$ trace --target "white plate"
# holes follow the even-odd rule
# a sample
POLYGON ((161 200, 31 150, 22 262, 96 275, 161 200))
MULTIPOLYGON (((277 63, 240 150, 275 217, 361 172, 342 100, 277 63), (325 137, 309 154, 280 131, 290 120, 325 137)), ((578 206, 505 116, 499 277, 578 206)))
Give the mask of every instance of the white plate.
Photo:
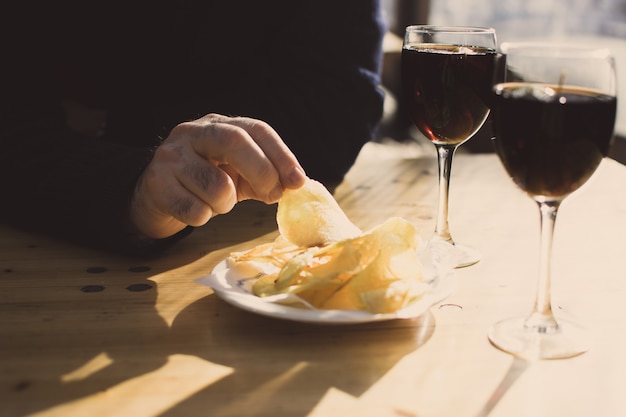
POLYGON ((200 278, 196 281, 212 288, 219 297, 233 306, 258 314, 271 317, 302 322, 329 324, 347 324, 362 323, 398 319, 408 319, 417 317, 425 313, 433 305, 443 300, 453 292, 457 284, 453 268, 445 262, 441 262, 441 257, 430 254, 422 254, 425 281, 429 284, 425 294, 419 299, 397 312, 388 314, 375 314, 363 311, 339 310, 323 310, 312 307, 295 295, 279 295, 268 297, 259 297, 251 293, 251 285, 258 277, 251 274, 246 274, 239 270, 229 269, 226 260, 221 261, 209 275, 200 278))

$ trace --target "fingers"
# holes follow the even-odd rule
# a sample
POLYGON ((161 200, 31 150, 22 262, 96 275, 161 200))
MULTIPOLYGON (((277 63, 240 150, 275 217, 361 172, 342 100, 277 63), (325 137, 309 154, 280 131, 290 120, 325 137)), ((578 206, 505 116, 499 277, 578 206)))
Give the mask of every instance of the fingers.
POLYGON ((238 173, 234 181, 238 184, 239 199, 253 198, 268 202, 278 201, 284 188, 297 188, 303 184, 305 179, 304 171, 295 157, 275 131, 268 124, 258 120, 247 118, 232 118, 211 114, 197 121, 202 129, 193 129, 193 136, 192 145, 198 154, 205 158, 213 161, 222 166, 229 166, 233 168, 226 171, 238 173))
POLYGON ((279 174, 281 184, 286 188, 297 188, 302 186, 306 177, 303 170, 295 156, 272 127, 263 121, 249 118, 229 118, 225 122, 239 127, 245 130, 268 158, 279 174))
POLYGON ((238 201, 251 198, 271 203, 277 201, 285 188, 297 188, 305 183, 306 175, 295 157, 275 131, 267 123, 247 118, 232 118, 212 114, 197 120, 180 124, 171 131, 167 139, 159 146, 137 185, 131 209, 132 222, 145 234, 154 238, 166 237, 175 233, 187 225, 199 226, 204 224, 215 215, 229 212, 238 201))
POLYGON ((177 174, 176 178, 184 192, 191 194, 197 198, 200 202, 205 203, 214 214, 223 214, 229 212, 238 201, 237 194, 237 188, 233 179, 224 170, 208 161, 203 160, 199 158, 195 158, 195 160, 185 165, 177 174))
POLYGON ((137 228, 146 235, 153 238, 163 238, 174 234, 188 225, 195 226, 202 226, 215 215, 229 212, 237 202, 237 191, 232 179, 228 174, 218 167, 200 157, 182 143, 166 142, 157 149, 153 159, 142 175, 136 186, 131 207, 131 219, 137 228))
POLYGON ((155 154, 154 163, 149 168, 154 171, 153 182, 150 188, 155 192, 159 192, 173 214, 181 220, 188 219, 188 224, 195 225, 202 222, 203 217, 207 221, 213 214, 222 214, 230 211, 237 201, 236 185, 232 178, 223 170, 213 163, 202 158, 183 142, 166 142, 160 146, 155 154))

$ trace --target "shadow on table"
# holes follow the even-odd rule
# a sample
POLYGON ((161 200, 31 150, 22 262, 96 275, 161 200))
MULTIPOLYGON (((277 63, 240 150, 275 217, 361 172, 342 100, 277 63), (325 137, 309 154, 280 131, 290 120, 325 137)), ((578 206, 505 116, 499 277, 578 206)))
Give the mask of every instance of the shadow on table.
MULTIPOLYGON (((170 379, 159 373, 175 354, 187 355, 233 369, 232 373, 163 407, 159 415, 170 417, 269 415, 275 408, 270 406, 279 402, 287 415, 308 414, 331 387, 358 397, 391 369, 399 360, 425 343, 434 331, 434 317, 429 313, 412 320, 341 326, 310 325, 261 317, 230 306, 214 295, 205 296, 181 309, 170 326, 155 309, 158 289, 150 278, 228 247, 230 242, 224 236, 239 226, 243 237, 251 240, 275 230, 272 213, 258 207, 259 214, 225 218, 211 223, 200 233, 192 235, 169 255, 149 264, 150 268, 128 272, 123 265, 128 261, 61 244, 52 240, 25 235, 23 244, 32 245, 32 252, 25 252, 27 259, 13 260, 0 258, 5 276, 0 282, 0 294, 7 289, 0 307, 3 359, 0 363, 0 402, 3 416, 21 416, 52 410, 65 415, 71 410, 91 410, 90 406, 98 404, 100 413, 115 415, 117 409, 126 410, 141 408, 141 401, 150 401, 146 389, 176 390, 176 375, 170 379), (75 269, 81 266, 102 265, 105 272, 94 275, 75 269), (93 293, 80 291, 81 285, 97 281, 104 290, 93 293), (145 375, 159 380, 154 386, 140 387, 145 375), (30 268, 40 268, 47 279, 42 282, 30 268), (214 234, 222 234, 219 246, 209 242, 214 234), (265 402, 251 405, 251 400, 259 398, 265 402), (283 383, 276 383, 285 375, 290 377, 283 383), (130 287, 150 289, 134 292, 130 287), (41 285, 35 289, 29 283, 41 285)), ((170 289, 166 295, 175 296, 170 289)))
POLYGON ((488 417, 507 392, 525 371, 530 366, 530 362, 524 359, 514 357, 510 367, 499 384, 495 389, 485 405, 474 417, 488 417))
POLYGON ((419 319, 354 325, 313 325, 266 318, 231 307, 214 295, 209 295, 188 306, 176 318, 170 328, 154 310, 150 316, 144 311, 134 313, 131 305, 127 311, 105 307, 105 300, 78 306, 76 313, 86 316, 86 320, 77 320, 74 329, 64 324, 62 332, 48 331, 42 326, 31 327, 38 334, 30 339, 40 347, 29 354, 40 356, 34 363, 46 369, 8 369, 11 373, 25 375, 10 387, 10 395, 2 399, 5 416, 23 416, 57 407, 64 414, 91 410, 106 415, 120 415, 115 410, 132 410, 138 407, 151 407, 149 390, 178 392, 188 369, 175 374, 155 372, 165 367, 173 355, 193 356, 217 365, 232 368, 231 373, 197 391, 185 392, 185 397, 164 405, 161 414, 139 413, 134 415, 186 416, 275 416, 277 403, 285 415, 306 416, 332 387, 358 398, 391 369, 401 359, 424 344, 434 332, 434 319, 430 312, 419 319), (105 357, 108 361, 99 369, 90 370, 87 376, 65 379, 93 361, 93 357, 105 357), (124 315, 125 327, 122 331, 108 325, 106 317, 96 320, 105 313, 124 315), (148 381, 146 388, 139 386, 148 381), (89 327, 80 323, 90 322, 89 327))
POLYGON ((424 344, 434 332, 434 318, 430 312, 416 319, 352 325, 318 325, 276 320, 255 315, 229 306, 212 295, 190 306, 176 318, 172 328, 172 337, 177 340, 186 340, 187 354, 196 355, 214 363, 234 367, 233 373, 175 406, 162 416, 195 416, 210 407, 212 416, 257 416, 274 415, 277 403, 285 416, 307 415, 332 387, 358 398, 383 376, 401 359, 424 344), (216 307, 220 310, 220 320, 214 321, 202 331, 198 331, 197 317, 216 307), (303 413, 297 410, 308 410, 303 413))

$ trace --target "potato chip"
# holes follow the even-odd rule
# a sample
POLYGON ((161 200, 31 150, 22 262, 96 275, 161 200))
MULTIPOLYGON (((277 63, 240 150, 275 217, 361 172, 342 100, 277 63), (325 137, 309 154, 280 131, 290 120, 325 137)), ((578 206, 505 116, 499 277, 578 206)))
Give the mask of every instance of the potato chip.
POLYGON ((398 218, 392 218, 364 235, 343 240, 324 247, 311 249, 301 253, 290 259, 276 275, 253 284, 253 291, 256 295, 263 296, 285 293, 295 294, 317 308, 326 309, 364 310, 374 313, 387 313, 396 311, 422 295, 425 289, 422 279, 421 264, 417 256, 417 234, 415 228, 405 220, 398 218))
POLYGON ((282 236, 295 245, 302 247, 324 246, 334 242, 358 236, 363 232, 350 221, 328 190, 320 183, 309 178, 303 187, 294 190, 290 189, 285 190, 278 204, 277 215, 278 228, 282 236))

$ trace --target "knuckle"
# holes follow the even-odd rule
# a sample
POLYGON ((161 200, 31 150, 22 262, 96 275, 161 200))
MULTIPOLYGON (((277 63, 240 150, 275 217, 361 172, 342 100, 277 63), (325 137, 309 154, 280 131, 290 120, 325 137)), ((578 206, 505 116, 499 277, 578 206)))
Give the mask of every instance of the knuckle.
POLYGON ((205 124, 200 127, 201 131, 198 132, 198 136, 203 139, 201 140, 210 141, 213 149, 225 150, 232 150, 243 146, 245 139, 245 134, 240 127, 217 121, 205 124))
POLYGON ((174 142, 164 142, 156 148, 155 153, 155 159, 169 160, 176 160, 181 158, 184 153, 184 148, 181 144, 174 142))
POLYGON ((206 140, 210 140, 214 143, 216 147, 221 148, 227 146, 231 140, 225 128, 219 124, 214 122, 206 124, 202 128, 202 132, 201 136, 206 140))
POLYGON ((190 177, 195 184, 202 190, 206 190, 210 187, 218 182, 219 180, 215 174, 214 170, 209 169, 205 169, 205 167, 202 167, 197 164, 190 164, 184 166, 184 172, 186 176, 190 177))
POLYGON ((229 117, 216 113, 210 113, 201 118, 209 122, 219 122, 223 121, 229 117))
POLYGON ((211 169, 207 169, 206 165, 196 164, 198 165, 189 165, 185 167, 185 173, 195 184, 194 188, 198 190, 200 198, 197 199, 202 201, 203 203, 210 206, 213 212, 221 214, 225 213, 231 210, 236 201, 235 192, 232 181, 228 175, 219 168, 211 169))
POLYGON ((193 209, 194 202, 192 198, 186 197, 176 197, 171 203, 171 211, 174 217, 183 221, 189 223, 193 209))
POLYGON ((198 200, 191 197, 179 197, 172 201, 171 207, 173 216, 183 222, 192 226, 200 226, 206 223, 210 218, 212 211, 208 205, 202 203, 198 200))
POLYGON ((248 132, 257 140, 264 140, 272 138, 275 134, 274 129, 267 123, 263 121, 255 119, 246 118, 242 118, 242 122, 248 132))
MULTIPOLYGON (((186 121, 188 122, 184 122, 180 123, 173 128, 168 137, 169 140, 172 140, 172 138, 176 138, 180 136, 184 136, 186 135, 195 128, 196 124, 192 121, 186 121)), ((167 143, 167 138, 166 141, 167 143)))

